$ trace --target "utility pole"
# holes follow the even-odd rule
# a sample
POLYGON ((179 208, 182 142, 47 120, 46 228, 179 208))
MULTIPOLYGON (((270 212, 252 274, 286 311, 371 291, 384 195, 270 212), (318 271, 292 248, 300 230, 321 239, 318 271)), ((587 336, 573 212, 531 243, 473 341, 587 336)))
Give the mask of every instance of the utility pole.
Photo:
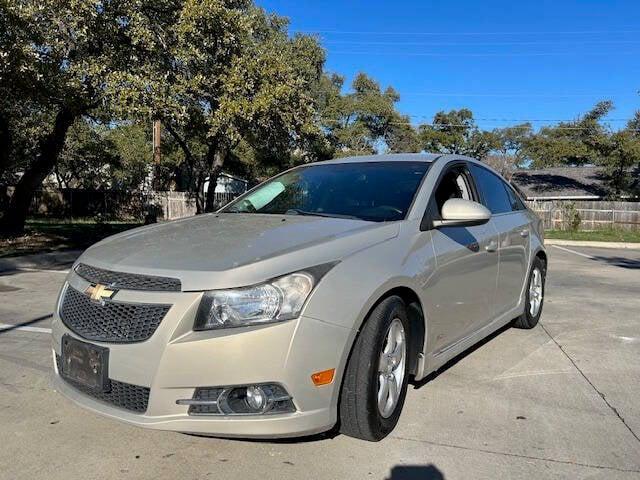
POLYGON ((153 179, 152 184, 155 191, 159 189, 158 173, 161 160, 161 120, 154 120, 153 125, 153 161, 154 165, 153 172, 153 179))
POLYGON ((157 167, 160 163, 161 159, 161 120, 154 120, 153 127, 153 155, 154 163, 157 167))

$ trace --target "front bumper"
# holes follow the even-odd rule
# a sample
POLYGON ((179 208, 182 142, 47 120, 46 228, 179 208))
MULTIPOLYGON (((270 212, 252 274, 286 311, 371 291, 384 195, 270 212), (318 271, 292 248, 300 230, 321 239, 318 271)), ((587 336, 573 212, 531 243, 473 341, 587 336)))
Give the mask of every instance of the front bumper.
MULTIPOLYGON (((155 332, 148 340, 138 343, 113 344, 93 341, 89 342, 109 348, 109 379, 150 389, 147 410, 143 413, 135 413, 96 399, 80 391, 61 377, 55 366, 55 385, 60 392, 78 404, 95 412, 132 424, 149 428, 232 437, 280 437, 308 435, 330 429, 336 423, 339 386, 350 343, 355 335, 353 331, 330 323, 303 316, 294 320, 270 325, 214 331, 192 331, 193 321, 202 294, 195 292, 138 292, 122 290, 117 293, 117 301, 172 304, 171 308, 155 332), (297 410, 293 413, 241 416, 202 415, 190 416, 186 405, 177 405, 176 400, 192 398, 196 387, 247 385, 258 383, 280 383, 289 393, 297 410), (317 388, 311 380, 311 373, 336 367, 334 382, 317 388)), ((62 336, 68 334, 86 342, 63 324, 56 310, 52 324, 52 346, 54 358, 61 353, 62 336)), ((68 278, 69 285, 83 292, 88 283, 73 273, 68 278)))

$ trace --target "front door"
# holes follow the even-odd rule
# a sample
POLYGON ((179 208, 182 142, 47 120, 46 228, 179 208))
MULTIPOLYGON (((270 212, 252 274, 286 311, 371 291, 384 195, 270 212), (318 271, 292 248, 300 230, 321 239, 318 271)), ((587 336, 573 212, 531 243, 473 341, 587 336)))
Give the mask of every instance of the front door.
MULTIPOLYGON (((494 301, 498 271, 498 236, 491 222, 483 225, 467 227, 442 227, 431 230, 432 242, 436 259, 436 269, 424 286, 425 314, 429 323, 429 334, 430 350, 437 354, 473 332, 480 325, 488 324, 494 317, 494 301)), ((479 201, 477 194, 466 166, 457 164, 451 167, 441 177, 428 207, 433 218, 438 219, 443 203, 450 198, 461 198, 479 201)))

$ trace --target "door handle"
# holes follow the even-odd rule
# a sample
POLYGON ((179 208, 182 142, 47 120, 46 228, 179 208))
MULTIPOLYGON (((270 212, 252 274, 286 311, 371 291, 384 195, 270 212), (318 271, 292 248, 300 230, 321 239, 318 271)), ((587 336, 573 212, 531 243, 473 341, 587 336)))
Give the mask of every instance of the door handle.
POLYGON ((485 251, 490 252, 495 252, 497 249, 498 245, 496 241, 495 240, 491 240, 485 247, 485 251))
POLYGON ((520 236, 524 238, 525 238, 529 236, 529 230, 527 229, 520 231, 520 236))

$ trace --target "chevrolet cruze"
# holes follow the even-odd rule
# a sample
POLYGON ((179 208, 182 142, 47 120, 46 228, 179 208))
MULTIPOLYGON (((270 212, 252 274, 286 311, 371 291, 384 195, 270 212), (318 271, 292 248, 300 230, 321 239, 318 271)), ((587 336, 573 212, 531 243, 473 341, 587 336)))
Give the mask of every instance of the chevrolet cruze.
POLYGON ((479 161, 454 155, 401 154, 338 159, 295 167, 256 187, 216 213, 138 228, 107 238, 88 249, 74 264, 60 293, 53 321, 53 355, 57 389, 75 402, 95 412, 139 426, 221 436, 256 437, 302 436, 335 428, 354 437, 375 441, 384 438, 399 421, 409 380, 420 380, 501 326, 511 323, 520 328, 534 328, 541 314, 547 261, 540 222, 505 179, 479 161))

